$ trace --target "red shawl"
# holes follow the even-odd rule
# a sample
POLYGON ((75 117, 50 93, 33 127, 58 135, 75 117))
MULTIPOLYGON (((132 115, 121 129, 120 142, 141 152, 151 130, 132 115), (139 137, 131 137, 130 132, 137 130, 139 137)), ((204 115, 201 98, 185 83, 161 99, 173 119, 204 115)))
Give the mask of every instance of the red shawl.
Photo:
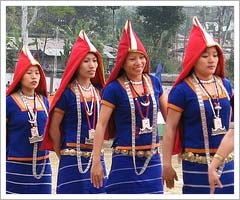
POLYGON ((82 30, 79 34, 75 43, 72 48, 72 50, 64 73, 59 87, 54 97, 50 106, 49 116, 47 122, 45 129, 43 143, 42 141, 41 149, 44 149, 53 150, 53 144, 51 139, 49 135, 49 128, 54 108, 57 102, 67 87, 82 61, 88 53, 92 52, 93 53, 97 56, 98 64, 98 66, 95 77, 91 80, 92 84, 96 87, 98 87, 98 86, 102 88, 104 85, 104 72, 103 61, 102 57, 100 53, 93 45, 88 38, 84 31, 82 30))
POLYGON ((38 87, 36 88, 36 92, 39 94, 45 95, 47 98, 48 94, 47 89, 46 78, 43 70, 41 67, 41 66, 37 60, 35 60, 27 46, 23 46, 23 47, 20 53, 17 64, 15 69, 14 76, 13 80, 11 84, 7 90, 6 94, 7 96, 18 90, 20 86, 19 85, 20 82, 23 76, 26 72, 31 66, 37 66, 39 70, 40 74, 40 81, 38 87))
MULTIPOLYGON (((150 71, 150 64, 149 57, 142 43, 132 28, 130 20, 127 20, 127 21, 123 30, 122 36, 119 43, 118 47, 118 51, 116 61, 116 63, 110 74, 109 78, 107 79, 106 84, 107 85, 112 81, 117 79, 122 68, 126 58, 129 52, 137 52, 142 53, 145 57, 147 62, 143 73, 149 73, 150 71)), ((105 135, 105 139, 113 138, 115 133, 115 125, 112 115, 108 124, 108 129, 105 135)))
MULTIPOLYGON (((199 22, 197 18, 198 17, 193 17, 193 25, 186 48, 182 66, 182 70, 180 74, 174 83, 173 86, 174 87, 190 74, 195 64, 201 55, 205 50, 206 48, 214 46, 216 47, 219 55, 219 61, 216 69, 215 74, 223 78, 225 74, 224 69, 224 60, 223 51, 219 44, 215 41, 213 37, 205 31, 199 22)), ((177 154, 181 152, 181 128, 178 128, 175 139, 175 146, 174 144, 173 154, 177 154)))

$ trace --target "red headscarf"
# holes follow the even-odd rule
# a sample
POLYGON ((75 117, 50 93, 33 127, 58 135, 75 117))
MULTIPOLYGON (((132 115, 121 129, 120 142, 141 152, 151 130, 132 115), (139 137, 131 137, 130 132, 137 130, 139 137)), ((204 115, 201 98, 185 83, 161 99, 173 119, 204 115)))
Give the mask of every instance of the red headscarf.
POLYGON ((188 76, 190 72, 201 55, 205 50, 206 48, 215 46, 217 49, 219 55, 219 61, 216 69, 215 74, 221 77, 225 77, 224 64, 224 58, 223 51, 219 44, 215 41, 213 37, 205 31, 199 22, 197 18, 198 17, 193 17, 193 25, 186 48, 182 66, 182 70, 180 74, 176 80, 173 86, 177 85, 178 83, 188 76))
POLYGON ((44 135, 44 139, 41 146, 41 149, 44 149, 53 150, 53 144, 48 132, 50 123, 52 117, 53 109, 55 106, 57 102, 70 82, 81 63, 82 61, 88 53, 94 53, 97 57, 98 62, 98 66, 95 77, 91 80, 92 84, 96 87, 101 87, 101 89, 104 85, 104 73, 103 60, 101 54, 92 44, 83 30, 81 30, 77 39, 74 45, 73 45, 71 53, 64 73, 59 87, 51 103, 50 108, 49 115, 45 129, 44 135))
MULTIPOLYGON (((123 67, 123 65, 127 56, 129 52, 138 52, 144 55, 146 59, 146 65, 144 69, 143 73, 149 73, 150 71, 150 64, 149 57, 142 43, 132 28, 130 20, 127 20, 123 30, 122 36, 119 43, 118 48, 116 63, 110 74, 109 78, 107 79, 106 84, 107 85, 114 80, 118 78, 120 72, 123 67)), ((105 135, 105 139, 113 138, 115 133, 115 124, 112 115, 108 124, 108 129, 105 135)))
POLYGON ((43 70, 41 67, 41 66, 37 60, 35 60, 27 46, 23 46, 23 47, 20 53, 17 64, 15 69, 14 76, 13 80, 11 84, 7 90, 6 94, 7 96, 18 90, 20 86, 19 85, 21 80, 23 76, 26 72, 31 66, 37 66, 39 70, 40 74, 40 81, 36 89, 36 92, 39 94, 45 95, 47 98, 48 94, 47 89, 46 78, 43 70))
MULTIPOLYGON (((219 61, 216 69, 215 74, 223 78, 225 74, 224 69, 224 60, 223 51, 219 44, 215 41, 213 37, 205 31, 199 22, 197 18, 198 17, 193 17, 193 25, 192 29, 190 33, 189 39, 186 47, 185 54, 182 66, 182 70, 180 74, 174 83, 173 86, 174 87, 190 74, 191 70, 193 69, 195 64, 201 55, 205 50, 206 48, 215 46, 217 49, 219 55, 219 61)), ((178 129, 176 134, 174 148, 172 154, 177 154, 181 152, 181 129, 179 124, 178 129)))
POLYGON ((150 71, 150 64, 148 55, 142 43, 132 28, 130 20, 127 20, 125 26, 123 30, 122 36, 118 46, 118 50, 117 54, 116 63, 110 74, 110 75, 106 82, 106 85, 117 78, 121 69, 123 68, 123 65, 127 56, 129 52, 137 52, 141 53, 145 56, 147 61, 146 64, 144 71, 144 73, 149 73, 150 71))

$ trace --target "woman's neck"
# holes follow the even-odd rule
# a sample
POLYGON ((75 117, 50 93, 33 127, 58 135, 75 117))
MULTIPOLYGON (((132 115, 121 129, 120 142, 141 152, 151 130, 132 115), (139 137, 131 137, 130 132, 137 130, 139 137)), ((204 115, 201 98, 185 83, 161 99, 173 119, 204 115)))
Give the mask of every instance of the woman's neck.
POLYGON ((206 81, 213 79, 213 74, 205 75, 195 72, 194 72, 197 77, 201 80, 206 81))
POLYGON ((22 87, 21 89, 22 93, 26 96, 30 96, 28 97, 34 96, 35 89, 29 89, 22 87))
POLYGON ((143 81, 142 80, 142 74, 135 76, 137 75, 132 76, 134 75, 126 74, 127 78, 132 81, 137 82, 143 81))
POLYGON ((84 87, 87 88, 91 85, 91 83, 90 78, 82 79, 84 78, 77 78, 77 80, 78 84, 79 84, 84 87))

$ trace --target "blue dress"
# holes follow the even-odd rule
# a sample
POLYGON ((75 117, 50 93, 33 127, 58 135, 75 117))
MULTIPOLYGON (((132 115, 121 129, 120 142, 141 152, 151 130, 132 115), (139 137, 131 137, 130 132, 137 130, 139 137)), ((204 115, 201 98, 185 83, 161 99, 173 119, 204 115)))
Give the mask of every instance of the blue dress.
MULTIPOLYGON (((78 156, 62 155, 59 163, 57 183, 57 194, 90 194, 105 193, 105 183, 107 179, 107 175, 105 163, 103 154, 101 157, 101 161, 104 171, 105 178, 104 179, 104 186, 98 189, 94 188, 90 180, 90 174, 91 164, 86 173, 79 173, 77 157, 78 156)), ((78 120, 77 111, 76 96, 74 92, 74 89, 71 84, 71 87, 67 87, 55 106, 54 111, 60 112, 64 115, 63 120, 61 126, 62 132, 63 130, 61 149, 76 149, 77 135, 77 126, 78 120)), ((85 145, 85 140, 88 135, 89 128, 83 102, 81 98, 81 134, 80 143, 85 145)), ((85 170, 89 161, 89 158, 81 157, 82 167, 83 171, 85 170)), ((81 146, 81 151, 91 152, 93 149, 83 148, 81 146)), ((90 118, 90 122, 93 123, 93 114, 90 118)), ((89 107, 91 102, 88 101, 89 107)))
MULTIPOLYGON (((128 194, 151 193, 163 193, 162 176, 162 165, 160 157, 160 154, 153 155, 145 171, 140 175, 136 175, 134 167, 132 155, 125 155, 116 153, 112 153, 112 163, 106 187, 106 192, 110 194, 128 194)), ((132 147, 132 126, 130 106, 127 93, 125 89, 123 80, 119 79, 110 83, 104 90, 102 100, 102 104, 114 108, 113 115, 116 127, 116 135, 113 142, 113 148, 123 146, 132 147)), ((136 134, 135 136, 136 146, 152 145, 152 132, 140 135, 138 134, 141 127, 141 122, 142 118, 140 117, 138 109, 135 109, 136 123, 136 134)), ((157 103, 157 107, 159 108, 159 99, 163 92, 159 79, 153 76, 147 76, 149 83, 153 86, 155 98, 157 103)), ((136 156, 136 166, 138 173, 142 168, 146 159, 146 158, 136 156)), ((149 112, 150 125, 152 126, 153 113, 152 110, 153 105, 151 100, 149 112)), ((144 117, 146 114, 146 107, 141 106, 144 117)), ((159 143, 159 138, 157 134, 157 143, 159 143)))
MULTIPOLYGON (((184 152, 191 152, 196 153, 202 156, 205 156, 205 148, 201 120, 199 105, 197 96, 195 90, 194 86, 190 80, 190 78, 186 78, 185 80, 181 82, 170 91, 168 103, 168 107, 179 112, 182 112, 181 122, 182 126, 182 148, 184 152)), ((183 181, 183 194, 210 194, 210 187, 208 181, 208 165, 189 161, 182 159, 183 181)), ((212 133, 213 121, 214 116, 207 96, 203 96, 204 106, 205 108, 209 142, 209 149, 212 157, 217 150, 217 149, 221 141, 224 136, 224 134, 213 136, 210 134, 212 133)), ((224 170, 221 176, 220 180, 223 185, 223 189, 216 188, 215 193, 230 194, 234 193, 234 162, 232 161, 225 164, 224 170)), ((223 89, 219 99, 219 101, 222 108, 220 112, 220 116, 222 121, 222 125, 228 130, 229 125, 230 111, 230 102, 227 97, 227 96, 223 89)), ((228 80, 222 79, 224 85, 229 96, 232 97, 232 91, 231 86, 228 80)), ((214 101, 216 100, 216 97, 213 97, 214 101)))
MULTIPOLYGON (((42 177, 38 179, 33 176, 32 164, 33 156, 33 144, 30 144, 29 140, 30 134, 31 136, 30 129, 31 127, 29 121, 28 113, 25 107, 22 107, 20 103, 14 95, 6 96, 6 107, 7 129, 7 147, 6 156, 7 160, 6 165, 6 192, 9 194, 51 194, 52 184, 52 174, 51 167, 49 159, 49 152, 40 150, 39 151, 40 143, 38 143, 36 172, 39 175, 44 165, 44 161, 46 158, 46 163, 44 172, 42 177)), ((37 108, 37 120, 39 135, 43 135, 45 125, 47 117, 44 108, 37 108)), ((44 96, 42 100, 43 100, 47 110, 49 109, 48 99, 44 96)))

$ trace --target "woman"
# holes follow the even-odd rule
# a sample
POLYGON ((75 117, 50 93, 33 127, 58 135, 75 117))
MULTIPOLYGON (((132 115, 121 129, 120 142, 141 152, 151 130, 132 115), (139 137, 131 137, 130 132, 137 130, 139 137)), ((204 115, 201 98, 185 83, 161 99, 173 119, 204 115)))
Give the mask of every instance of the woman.
MULTIPOLYGON (((231 153, 233 152, 234 148, 234 127, 232 124, 230 127, 229 125, 229 130, 225 136, 224 136, 218 149, 214 156, 210 165, 208 169, 208 176, 210 187, 210 192, 212 195, 215 191, 215 184, 222 188, 223 186, 220 180, 219 179, 219 175, 217 172, 220 166, 221 167, 222 166, 224 162, 226 157, 231 153)), ((231 105, 233 109, 234 107, 234 95, 231 99, 231 105)))
POLYGON ((118 52, 116 64, 107 81, 103 94, 100 115, 94 139, 93 159, 93 163, 91 171, 91 179, 95 187, 97 188, 102 186, 103 170, 100 161, 100 154, 103 142, 105 130, 108 124, 108 132, 109 136, 115 135, 113 145, 112 164, 106 187, 106 193, 163 193, 162 180, 161 163, 159 151, 159 137, 157 133, 157 113, 160 108, 165 118, 166 112, 166 102, 160 81, 154 76, 149 75, 150 69, 149 62, 149 58, 141 42, 133 30, 129 21, 127 21, 118 48, 118 52))
MULTIPOLYGON (((193 193, 198 194, 208 194, 210 190, 208 179, 208 167, 223 137, 233 122, 231 122, 231 107, 229 99, 232 95, 232 91, 230 83, 224 76, 224 61, 223 52, 218 43, 214 41, 212 37, 203 29, 196 17, 193 17, 193 26, 186 49, 185 56, 183 62, 183 69, 176 81, 169 95, 168 104, 168 112, 163 140, 163 178, 166 183, 166 186, 170 188, 174 187, 174 181, 177 177, 175 170, 172 168, 171 155, 174 145, 174 140, 179 136, 175 134, 178 127, 180 129, 182 166, 183 172, 183 194, 193 193)), ((216 193, 233 193, 234 189, 233 176, 233 160, 230 155, 225 162, 223 173, 219 169, 219 175, 221 172, 221 180, 223 183, 223 189, 216 188, 216 193)), ((174 149, 174 152, 180 152, 180 149, 174 149)), ((176 147, 179 143, 175 141, 176 147)))
POLYGON ((40 145, 43 138, 43 134, 48 114, 49 105, 47 97, 46 81, 45 76, 40 64, 35 60, 25 45, 20 54, 16 67, 12 84, 9 87, 7 91, 6 103, 7 133, 7 146, 6 181, 7 179, 6 188, 6 192, 9 194, 51 194, 51 185, 52 181, 51 176, 51 168, 49 158, 49 152, 47 151, 39 150, 40 145))
MULTIPOLYGON (((90 181, 90 168, 92 161, 92 150, 94 133, 99 114, 100 89, 104 86, 103 65, 103 61, 101 55, 89 40, 84 31, 81 31, 74 45, 59 87, 52 101, 51 105, 49 118, 45 132, 44 140, 42 146, 43 149, 54 150, 60 160, 58 172, 57 189, 57 194, 82 194, 105 193, 104 186, 98 189, 94 188, 90 181)), ((101 155, 101 163, 104 169, 105 182, 106 180, 106 170, 103 155, 101 155)))

